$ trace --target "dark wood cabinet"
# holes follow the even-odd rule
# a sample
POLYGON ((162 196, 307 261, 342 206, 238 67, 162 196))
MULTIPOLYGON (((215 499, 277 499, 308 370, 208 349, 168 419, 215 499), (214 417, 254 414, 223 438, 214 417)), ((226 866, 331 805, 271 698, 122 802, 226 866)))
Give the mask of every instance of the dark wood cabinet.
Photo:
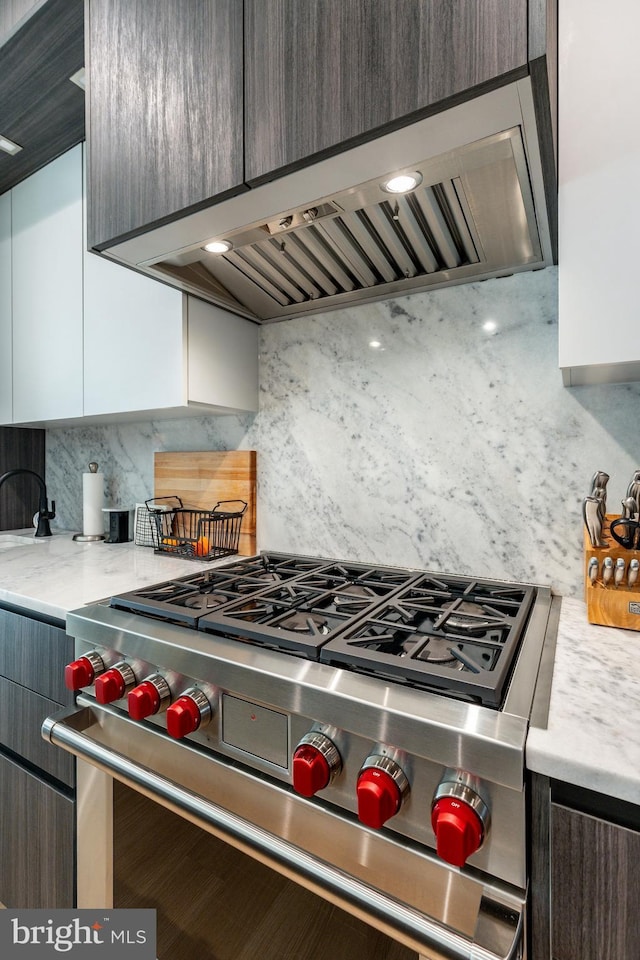
POLYGON ((74 802, 72 798, 18 763, 0 753, 0 900, 5 906, 17 908, 73 908, 75 889, 74 864, 74 802))
POLYGON ((640 877, 637 866, 640 856, 640 807, 535 776, 532 785, 532 802, 531 955, 534 960, 637 960, 640 941, 640 877))
POLYGON ((10 907, 23 908, 73 907, 75 902, 75 762, 71 756, 45 742, 39 732, 46 716, 73 702, 73 696, 63 685, 63 667, 73 656, 73 640, 66 635, 63 624, 27 615, 26 611, 0 608, 0 902, 10 907))
POLYGON ((88 67, 88 246, 99 249, 114 239, 133 235, 145 226, 171 220, 177 212, 197 209, 214 197, 228 196, 243 189, 243 0, 89 0, 87 5, 88 67))
POLYGON ((469 97, 528 70, 527 2, 518 0, 359 0, 245 0, 245 54, 246 182, 259 182, 276 171, 349 142, 355 143, 403 121, 411 114, 422 115, 469 97))
MULTIPOLYGON (((188 0, 179 4, 166 0, 88 0, 88 246, 99 251, 327 156, 527 75, 531 74, 540 129, 551 131, 547 54, 554 25, 547 12, 555 0, 355 0, 188 0)), ((549 196, 555 194, 555 175, 550 162, 545 171, 549 196)))
MULTIPOLYGON (((45 479, 45 430, 24 428, 0 427, 0 476, 12 469, 23 468, 32 470, 45 479)), ((33 515, 38 510, 39 496, 39 487, 35 479, 24 476, 10 479, 4 483, 0 489, 0 530, 14 530, 31 526, 33 515)))
POLYGON ((640 947, 640 877, 637 866, 640 861, 640 833, 557 804, 551 804, 551 931, 554 960, 637 960, 640 947))

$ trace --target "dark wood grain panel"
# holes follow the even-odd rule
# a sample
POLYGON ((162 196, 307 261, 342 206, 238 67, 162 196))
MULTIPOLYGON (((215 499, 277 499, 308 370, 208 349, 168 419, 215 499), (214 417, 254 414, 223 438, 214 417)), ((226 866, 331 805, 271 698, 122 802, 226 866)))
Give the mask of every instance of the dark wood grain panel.
POLYGON ((73 658, 73 640, 65 634, 64 629, 0 608, 0 674, 59 704, 70 705, 74 702, 73 694, 64 687, 64 665, 73 658))
POLYGON ((530 837, 530 857, 531 867, 530 892, 529 955, 537 960, 551 960, 550 903, 550 843, 549 830, 550 808, 550 783, 548 778, 535 774, 529 774, 529 804, 531 828, 530 837))
POLYGON ((558 63, 558 21, 557 0, 529 0, 529 59, 536 120, 542 147, 541 155, 546 199, 554 262, 557 263, 558 251, 558 178, 557 163, 558 63))
POLYGON ((23 151, 12 157, 0 151, 0 195, 85 138, 84 93, 68 78, 84 65, 84 0, 47 0, 0 48, 0 132, 21 146, 23 151))
POLYGON ((157 909, 158 957, 164 960, 250 960, 327 960, 351 960, 362 956, 379 960, 417 960, 416 954, 207 833, 119 783, 114 782, 114 906, 123 908, 146 907, 157 909))
POLYGON ((211 197, 234 193, 243 187, 242 68, 243 0, 185 0, 177 5, 173 0, 89 0, 89 9, 88 212, 89 246, 99 248, 112 239, 135 234, 141 226, 173 220, 177 212, 207 204, 211 197))
POLYGON ((640 875, 637 868, 640 857, 640 833, 553 803, 551 809, 551 849, 552 853, 551 886, 553 956, 559 960, 637 960, 640 941, 640 875))
POLYGON ((6 907, 21 908, 73 908, 75 901, 74 853, 75 831, 74 803, 69 797, 44 783, 17 764, 0 754, 0 900, 6 907))
POLYGON ((41 769, 51 776, 70 787, 75 786, 75 759, 68 753, 53 746, 42 738, 40 730, 43 722, 46 717, 61 710, 59 705, 10 680, 0 677, 0 744, 29 763, 41 769))
POLYGON ((245 126, 247 182, 259 181, 275 171, 350 140, 360 140, 391 123, 456 97, 463 98, 518 71, 527 72, 527 3, 521 0, 362 0, 245 0, 245 126))
MULTIPOLYGON (((0 476, 11 469, 22 468, 33 470, 44 478, 45 474, 45 431, 27 428, 0 427, 0 476)), ((39 498, 39 488, 37 482, 32 479, 16 477, 5 482, 0 489, 0 530, 14 530, 31 526, 33 516, 38 508, 39 498)))

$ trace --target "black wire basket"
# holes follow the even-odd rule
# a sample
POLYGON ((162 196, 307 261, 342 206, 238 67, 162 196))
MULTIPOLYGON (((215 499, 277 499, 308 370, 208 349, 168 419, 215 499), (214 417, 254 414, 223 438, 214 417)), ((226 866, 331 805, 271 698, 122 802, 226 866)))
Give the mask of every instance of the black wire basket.
POLYGON ((209 511, 185 508, 179 497, 162 498, 162 503, 152 499, 145 502, 150 515, 154 552, 194 560, 213 560, 237 554, 242 521, 248 504, 241 500, 220 501, 209 511), (167 499, 176 500, 178 504, 167 509, 167 499))

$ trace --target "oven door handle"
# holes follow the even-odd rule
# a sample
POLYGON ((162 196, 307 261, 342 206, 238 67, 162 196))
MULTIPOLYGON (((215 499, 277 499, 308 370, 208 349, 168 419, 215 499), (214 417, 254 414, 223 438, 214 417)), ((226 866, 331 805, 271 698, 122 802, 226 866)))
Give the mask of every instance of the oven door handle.
POLYGON ((238 842, 281 873, 298 878, 302 884, 363 918, 424 956, 422 960, 517 960, 522 954, 523 911, 482 895, 473 940, 434 919, 370 887, 353 877, 273 834, 192 792, 88 736, 83 732, 96 723, 96 715, 89 706, 79 708, 69 708, 45 719, 41 729, 42 737, 173 810, 184 815, 201 828, 238 842))

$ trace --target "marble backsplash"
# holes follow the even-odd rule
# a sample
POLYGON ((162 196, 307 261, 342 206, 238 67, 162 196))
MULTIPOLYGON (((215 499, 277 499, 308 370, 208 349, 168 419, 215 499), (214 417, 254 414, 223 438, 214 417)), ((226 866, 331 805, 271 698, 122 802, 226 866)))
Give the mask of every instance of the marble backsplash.
POLYGON ((82 524, 82 473, 90 459, 98 461, 106 479, 106 506, 130 506, 152 495, 154 450, 254 449, 258 451, 258 544, 263 548, 551 584, 559 594, 581 595, 583 577, 581 502, 596 468, 609 472, 609 505, 616 511, 633 471, 640 466, 640 384, 564 388, 557 364, 557 268, 434 291, 261 327, 260 412, 254 417, 222 416, 47 430, 47 486, 57 505, 59 527, 78 531, 82 524))

